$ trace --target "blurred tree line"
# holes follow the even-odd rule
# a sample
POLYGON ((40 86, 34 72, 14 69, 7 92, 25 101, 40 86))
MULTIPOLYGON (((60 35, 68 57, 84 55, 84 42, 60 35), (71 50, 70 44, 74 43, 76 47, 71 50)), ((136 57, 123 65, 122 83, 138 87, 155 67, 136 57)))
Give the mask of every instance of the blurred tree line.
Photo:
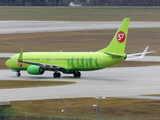
POLYGON ((63 7, 63 1, 66 1, 68 4, 68 0, 0 0, 0 6, 57 6, 62 5, 63 7))
POLYGON ((0 6, 68 6, 70 2, 75 1, 82 2, 80 3, 84 6, 107 6, 105 5, 110 6, 160 6, 160 0, 0 0, 0 6))
POLYGON ((106 0, 107 4, 113 6, 160 6, 160 0, 106 0))

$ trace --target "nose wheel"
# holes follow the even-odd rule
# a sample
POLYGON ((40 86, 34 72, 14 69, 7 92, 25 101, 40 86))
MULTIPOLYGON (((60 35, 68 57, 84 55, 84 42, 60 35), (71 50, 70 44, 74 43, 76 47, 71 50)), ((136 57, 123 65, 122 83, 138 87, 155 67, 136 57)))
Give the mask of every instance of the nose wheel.
POLYGON ((56 73, 53 73, 53 77, 56 78, 60 78, 61 76, 62 75, 58 72, 54 72, 56 73))
POLYGON ((19 73, 18 71, 16 75, 18 76, 16 77, 18 77, 22 76, 21 75, 20 71, 19 73))

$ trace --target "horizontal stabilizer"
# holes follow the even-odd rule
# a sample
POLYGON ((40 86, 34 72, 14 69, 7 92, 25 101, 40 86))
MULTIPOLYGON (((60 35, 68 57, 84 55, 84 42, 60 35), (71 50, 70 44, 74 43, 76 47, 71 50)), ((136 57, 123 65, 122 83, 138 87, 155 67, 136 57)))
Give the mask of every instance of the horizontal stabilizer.
POLYGON ((147 51, 149 47, 148 45, 142 53, 140 53, 128 54, 126 60, 125 61, 129 60, 142 59, 146 54, 150 53, 154 53, 156 51, 151 51, 147 52, 147 51), (138 56, 139 55, 141 56, 138 56))

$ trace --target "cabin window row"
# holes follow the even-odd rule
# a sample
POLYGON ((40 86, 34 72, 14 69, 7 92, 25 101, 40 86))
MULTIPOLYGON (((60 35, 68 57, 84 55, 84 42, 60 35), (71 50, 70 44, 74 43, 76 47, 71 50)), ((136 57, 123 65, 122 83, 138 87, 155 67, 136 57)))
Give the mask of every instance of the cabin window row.
POLYGON ((38 58, 30 58, 28 59, 22 59, 25 60, 41 60, 38 58))
POLYGON ((70 60, 75 61, 73 60, 80 61, 94 61, 94 59, 53 59, 49 58, 51 59, 45 59, 48 60, 70 60))
MULTIPOLYGON (((73 60, 80 61, 94 61, 94 59, 54 59, 48 58, 50 59, 41 59, 44 60, 70 60, 75 61, 73 60)), ((38 58, 32 58, 34 59, 30 58, 28 59, 23 59, 24 61, 27 60, 25 61, 32 60, 32 61, 35 60, 41 60, 38 58)))

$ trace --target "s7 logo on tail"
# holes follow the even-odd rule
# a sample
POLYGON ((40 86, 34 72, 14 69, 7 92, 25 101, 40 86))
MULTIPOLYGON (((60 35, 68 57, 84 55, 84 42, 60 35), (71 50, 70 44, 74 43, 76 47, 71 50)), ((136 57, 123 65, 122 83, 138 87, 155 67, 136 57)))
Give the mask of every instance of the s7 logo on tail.
POLYGON ((117 38, 118 42, 123 43, 125 41, 125 37, 126 37, 124 32, 123 31, 119 31, 117 35, 117 38))

